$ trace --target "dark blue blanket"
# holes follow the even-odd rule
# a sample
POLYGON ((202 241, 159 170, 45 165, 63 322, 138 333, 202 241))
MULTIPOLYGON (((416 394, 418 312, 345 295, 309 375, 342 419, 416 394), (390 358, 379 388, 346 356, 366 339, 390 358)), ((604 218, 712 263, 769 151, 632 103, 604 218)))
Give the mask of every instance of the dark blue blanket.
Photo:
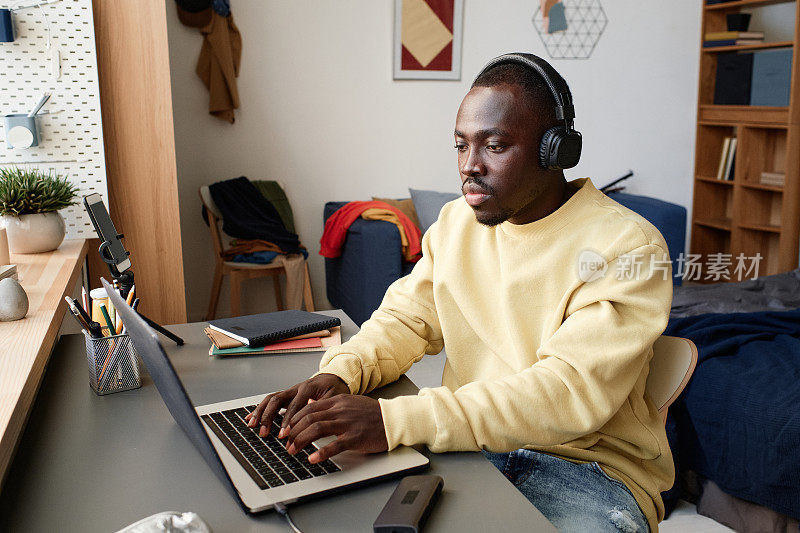
POLYGON ((668 432, 677 470, 692 470, 715 482, 727 493, 800 519, 800 308, 790 311, 699 315, 671 320, 664 334, 689 338, 697 345, 699 356, 698 365, 687 387, 669 411, 668 432))

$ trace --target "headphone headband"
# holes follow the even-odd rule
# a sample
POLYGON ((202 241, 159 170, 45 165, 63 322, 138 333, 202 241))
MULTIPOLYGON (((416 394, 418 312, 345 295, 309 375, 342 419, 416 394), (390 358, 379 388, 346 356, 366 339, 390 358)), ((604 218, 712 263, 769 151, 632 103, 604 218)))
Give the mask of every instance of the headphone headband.
POLYGON ((571 92, 565 81, 549 63, 534 54, 524 53, 509 53, 494 58, 481 70, 476 79, 492 68, 505 64, 519 64, 532 69, 538 73, 546 83, 556 102, 555 114, 558 121, 563 120, 567 132, 572 132, 575 115, 571 92))
POLYGON ((494 58, 481 70, 476 79, 492 68, 505 64, 518 64, 531 69, 538 73, 545 82, 555 100, 555 113, 557 120, 564 122, 564 126, 555 126, 546 131, 541 139, 539 151, 539 160, 542 167, 552 170, 558 170, 575 167, 578 163, 582 149, 582 137, 580 133, 574 130, 574 123, 575 113, 571 93, 566 82, 549 63, 536 55, 525 53, 510 53, 494 58))

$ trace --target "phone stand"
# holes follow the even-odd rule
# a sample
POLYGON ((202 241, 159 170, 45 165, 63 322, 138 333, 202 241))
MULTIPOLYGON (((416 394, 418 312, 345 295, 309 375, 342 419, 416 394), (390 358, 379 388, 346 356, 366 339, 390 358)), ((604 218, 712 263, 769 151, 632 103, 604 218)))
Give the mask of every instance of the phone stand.
MULTIPOLYGON (((109 268, 116 285, 119 285, 123 298, 126 298, 134 284, 134 273, 130 268, 122 272, 119 271, 110 253, 109 248, 111 244, 109 241, 103 241, 98 250, 102 260, 107 264, 109 268)), ((162 326, 151 320, 138 311, 136 312, 149 326, 173 341, 179 346, 185 344, 182 338, 167 330, 162 326)), ((117 239, 125 238, 123 234, 118 234, 117 239)), ((130 251, 126 251, 126 255, 130 255, 130 251)))

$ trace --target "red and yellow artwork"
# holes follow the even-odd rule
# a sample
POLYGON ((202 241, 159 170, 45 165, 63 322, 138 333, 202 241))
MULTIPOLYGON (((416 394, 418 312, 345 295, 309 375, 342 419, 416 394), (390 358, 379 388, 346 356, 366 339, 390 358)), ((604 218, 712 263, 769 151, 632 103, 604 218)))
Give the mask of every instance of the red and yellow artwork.
POLYGON ((463 0, 396 0, 395 41, 395 79, 460 79, 461 34, 463 15, 463 0))

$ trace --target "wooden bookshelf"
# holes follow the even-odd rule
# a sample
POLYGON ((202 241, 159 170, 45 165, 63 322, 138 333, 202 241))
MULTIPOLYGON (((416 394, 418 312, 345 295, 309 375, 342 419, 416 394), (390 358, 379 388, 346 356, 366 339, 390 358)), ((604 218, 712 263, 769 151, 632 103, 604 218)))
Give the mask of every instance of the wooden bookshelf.
POLYGON ((796 51, 800 50, 800 15, 795 7, 794 37, 792 41, 765 43, 758 45, 702 48, 705 33, 726 31, 726 15, 744 8, 751 8, 780 3, 795 3, 795 0, 741 0, 704 6, 701 32, 694 190, 690 251, 694 254, 700 254, 705 262, 711 254, 731 254, 734 264, 739 253, 749 257, 760 254, 759 275, 775 274, 797 268, 800 237, 800 79, 797 74, 800 67, 800 52, 793 53, 791 83, 790 106, 782 107, 717 105, 713 104, 718 52, 726 52, 791 47, 796 51), (737 145, 733 180, 717 180, 716 176, 725 137, 737 137, 737 145), (784 186, 760 184, 761 172, 779 172, 785 174, 784 186))

